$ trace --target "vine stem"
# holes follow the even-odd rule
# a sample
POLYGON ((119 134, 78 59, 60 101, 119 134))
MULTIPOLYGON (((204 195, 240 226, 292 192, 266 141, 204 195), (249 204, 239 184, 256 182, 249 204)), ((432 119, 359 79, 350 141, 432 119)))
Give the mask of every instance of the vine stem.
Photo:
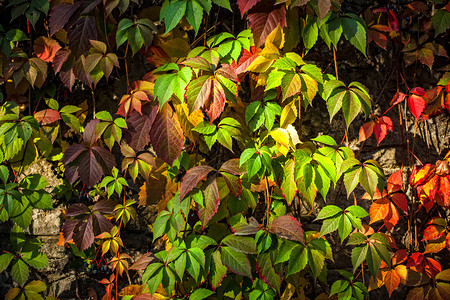
POLYGON ((267 176, 265 176, 266 186, 265 196, 266 200, 267 209, 266 213, 267 221, 267 226, 269 223, 269 217, 271 201, 270 200, 269 186, 269 182, 267 176))
POLYGON ((336 80, 339 80, 338 71, 337 64, 336 53, 334 45, 332 48, 333 50, 333 54, 335 69, 336 76, 336 80))

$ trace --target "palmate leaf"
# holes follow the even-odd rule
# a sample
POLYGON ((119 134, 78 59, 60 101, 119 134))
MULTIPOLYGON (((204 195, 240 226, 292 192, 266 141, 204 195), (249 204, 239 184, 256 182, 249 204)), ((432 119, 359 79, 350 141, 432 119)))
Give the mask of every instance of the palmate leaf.
POLYGON ((257 268, 258 272, 260 275, 262 280, 272 287, 278 291, 280 289, 281 285, 281 281, 282 281, 280 277, 276 272, 273 266, 269 253, 264 253, 259 256, 257 260, 257 268))
POLYGON ((202 228, 205 228, 207 224, 215 214, 219 208, 220 202, 220 198, 219 191, 216 178, 212 177, 204 184, 203 194, 205 203, 205 207, 198 207, 198 214, 202 223, 202 228))
POLYGON ((188 170, 183 178, 181 185, 180 198, 181 199, 183 199, 185 195, 191 191, 195 186, 211 172, 215 170, 214 168, 204 165, 206 166, 197 166, 192 168, 188 170))
POLYGON ((77 59, 79 57, 87 51, 88 51, 91 46, 90 40, 97 40, 97 32, 95 20, 95 16, 82 16, 77 20, 68 32, 67 37, 69 41, 69 45, 72 52, 77 59))
POLYGON ((145 103, 141 108, 142 115, 136 111, 132 112, 127 120, 127 124, 129 135, 125 137, 129 145, 136 151, 143 149, 150 141, 150 132, 152 128, 153 123, 157 117, 159 106, 148 103, 145 103))
POLYGON ((257 13, 251 14, 247 17, 249 21, 255 43, 256 48, 258 48, 265 43, 266 39, 271 32, 279 26, 282 28, 286 26, 286 11, 283 5, 280 9, 275 9, 267 13, 257 13))
POLYGON ((269 231, 279 236, 280 237, 304 243, 304 238, 302 225, 298 220, 291 216, 287 215, 283 215, 276 218, 270 223, 269 227, 269 231))
POLYGON ((227 236, 220 242, 226 245, 239 252, 241 252, 249 254, 257 254, 257 251, 255 241, 253 237, 244 236, 240 236, 232 234, 227 236))
POLYGON ((172 165, 175 160, 179 155, 181 153, 184 141, 184 136, 177 116, 169 104, 165 104, 160 110, 156 116, 150 132, 150 141, 156 153, 162 160, 170 165, 172 165))
POLYGON ((65 27, 71 17, 75 13, 82 3, 77 1, 75 4, 67 3, 59 3, 53 7, 50 13, 49 27, 50 31, 50 36, 52 36, 61 29, 65 27))
POLYGON ((229 247, 221 247, 220 251, 223 264, 229 268, 233 272, 240 275, 245 276, 252 279, 251 265, 249 260, 244 253, 238 252, 229 247))

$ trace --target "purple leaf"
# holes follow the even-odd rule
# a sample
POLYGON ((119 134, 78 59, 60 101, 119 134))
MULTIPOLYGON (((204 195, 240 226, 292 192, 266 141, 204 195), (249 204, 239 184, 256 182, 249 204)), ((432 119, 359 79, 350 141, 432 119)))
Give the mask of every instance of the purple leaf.
POLYGON ((96 211, 107 214, 112 214, 116 205, 117 204, 113 201, 108 199, 104 199, 95 203, 92 209, 92 211, 96 212, 96 211))
POLYGON ((239 158, 234 158, 236 159, 231 159, 223 163, 219 171, 223 171, 234 175, 240 175, 246 172, 245 167, 240 167, 239 164, 239 158))
POLYGON ((205 203, 205 208, 198 208, 198 214, 202 223, 202 228, 205 228, 207 224, 216 213, 220 204, 220 198, 216 178, 212 177, 206 182, 206 186, 203 192, 205 203))
POLYGON ((75 75, 72 68, 70 70, 65 72, 61 71, 59 75, 59 76, 61 80, 67 88, 69 88, 70 91, 72 91, 72 88, 75 82, 75 75))
POLYGON ((85 205, 81 203, 77 203, 70 206, 67 211, 66 216, 71 217, 73 217, 87 213, 91 213, 90 212, 89 208, 85 205))
POLYGON ((75 181, 79 178, 78 167, 78 166, 71 165, 69 166, 65 166, 65 168, 64 172, 65 176, 71 185, 75 183, 75 181))
POLYGON ((113 226, 109 220, 99 213, 95 213, 91 216, 93 216, 93 228, 96 236, 104 232, 110 232, 113 227, 113 226))
POLYGON ((66 165, 70 163, 76 159, 81 153, 87 150, 87 147, 81 144, 73 144, 68 147, 64 153, 63 158, 64 164, 66 165))
POLYGON ((81 251, 85 250, 93 244, 94 240, 93 223, 93 219, 92 215, 90 215, 80 221, 81 225, 80 224, 78 230, 75 234, 73 239, 75 244, 79 247, 81 251))
POLYGON ((83 136, 83 140, 88 147, 90 147, 96 143, 96 142, 99 138, 100 137, 96 135, 96 127, 100 122, 100 120, 98 119, 92 119, 86 126, 84 130, 83 136))
POLYGON ((97 40, 97 33, 95 20, 95 16, 82 16, 76 21, 69 31, 67 36, 69 41, 69 46, 72 51, 77 58, 79 57, 91 48, 90 40, 97 40))
POLYGON ((221 172, 221 174, 223 177, 227 186, 232 194, 236 197, 237 197, 240 195, 242 188, 241 179, 238 177, 234 175, 230 174, 226 172, 221 172))
POLYGON ((73 67, 73 71, 76 78, 89 87, 92 87, 93 82, 92 79, 89 74, 87 74, 84 68, 85 57, 83 55, 74 63, 73 67))
POLYGON ((54 6, 50 13, 49 26, 50 32, 50 36, 54 35, 58 31, 64 27, 68 22, 71 17, 76 11, 82 2, 77 2, 76 4, 60 3, 54 6))
POLYGON ((79 165, 79 174, 81 179, 86 186, 90 188, 97 184, 100 180, 103 174, 104 174, 102 169, 100 165, 96 159, 94 154, 92 150, 88 150, 84 155, 79 165))
POLYGON ((267 37, 278 25, 282 28, 286 26, 286 11, 284 6, 279 9, 274 9, 269 12, 249 14, 247 18, 250 24, 251 30, 253 34, 256 48, 258 48, 265 43, 267 37))
POLYGON ((114 155, 103 147, 95 146, 97 147, 92 147, 91 149, 93 152, 97 161, 103 169, 105 173, 109 172, 112 168, 116 166, 116 163, 114 155))
POLYGON ((55 73, 55 74, 61 71, 62 68, 64 64, 68 59, 71 53, 71 51, 67 49, 61 48, 56 53, 54 59, 53 57, 52 66, 55 73))
POLYGON ((212 171, 216 170, 215 169, 209 166, 197 166, 188 170, 183 178, 183 180, 181 184, 180 199, 183 199, 185 195, 191 191, 194 187, 212 171))
POLYGON ((135 111, 131 114, 127 120, 128 127, 131 137, 128 142, 131 147, 137 151, 142 150, 150 141, 150 130, 158 112, 158 106, 150 104, 144 104, 141 108, 142 115, 135 111))
POLYGON ((64 238, 66 242, 71 240, 73 235, 74 230, 79 221, 78 220, 70 219, 69 219, 65 221, 65 222, 62 229, 64 238))
POLYGON ((143 254, 140 258, 136 260, 130 268, 130 269, 135 270, 144 270, 149 264, 155 260, 156 260, 155 256, 150 252, 146 252, 148 253, 143 254))
POLYGON ((269 226, 269 231, 279 236, 280 237, 304 243, 304 238, 303 229, 301 224, 298 220, 293 217, 289 215, 284 215, 274 219, 269 226))
POLYGON ((158 113, 153 123, 150 133, 150 137, 151 143, 156 152, 157 156, 171 166, 175 160, 179 155, 181 153, 184 142, 184 135, 177 116, 171 107, 172 106, 165 104, 158 113))

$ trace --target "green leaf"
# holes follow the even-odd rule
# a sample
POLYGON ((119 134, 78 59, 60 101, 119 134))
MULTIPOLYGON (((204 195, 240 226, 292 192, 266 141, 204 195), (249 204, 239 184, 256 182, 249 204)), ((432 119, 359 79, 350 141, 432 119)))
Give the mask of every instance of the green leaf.
POLYGON ((242 236, 237 236, 233 234, 227 236, 220 242, 226 245, 239 252, 241 252, 249 254, 257 254, 257 251, 255 242, 254 238, 250 237, 242 236))
POLYGON ((345 280, 336 280, 331 287, 330 293, 330 297, 331 296, 335 294, 341 293, 347 289, 349 287, 350 283, 349 281, 345 280))
POLYGON ((367 253, 366 260, 367 263, 372 276, 376 277, 381 264, 381 259, 375 248, 373 244, 369 244, 368 246, 369 246, 367 253))
POLYGON ((352 230, 352 224, 349 218, 344 214, 345 215, 342 215, 339 221, 338 231, 341 239, 341 243, 343 243, 343 240, 349 235, 352 230))
POLYGON ((25 262, 19 259, 12 264, 11 273, 13 279, 18 283, 23 286, 27 280, 29 275, 29 269, 25 262))
POLYGON ((366 56, 366 51, 367 37, 366 30, 360 18, 353 14, 349 14, 350 18, 347 17, 341 18, 341 22, 343 29, 343 33, 346 39, 366 56))
POLYGON ((324 261, 325 257, 324 256, 319 250, 307 248, 308 256, 308 263, 311 269, 314 278, 316 278, 320 275, 322 270, 324 266, 324 261))
POLYGON ((327 135, 323 135, 312 139, 311 140, 327 145, 333 146, 337 146, 337 144, 335 140, 331 137, 327 135))
POLYGON ((360 174, 362 174, 361 169, 363 168, 358 168, 355 168, 350 171, 345 173, 344 176, 344 183, 347 191, 347 195, 348 197, 355 188, 360 181, 360 174))
POLYGON ((171 2, 164 12, 164 16, 166 28, 165 34, 166 34, 174 28, 180 22, 182 18, 185 14, 187 6, 187 1, 185 0, 177 0, 179 1, 175 1, 171 2))
POLYGON ((33 267, 37 269, 45 268, 48 264, 48 259, 46 255, 42 253, 35 251, 31 251, 33 252, 29 252, 23 253, 22 258, 26 263, 33 267))
POLYGON ((302 32, 303 42, 307 51, 313 47, 316 42, 318 38, 318 34, 319 30, 317 23, 317 19, 318 18, 307 15, 306 22, 302 32))
POLYGON ((290 259, 288 263, 288 276, 297 273, 305 268, 308 262, 308 252, 307 248, 301 245, 298 245, 297 247, 293 249, 291 253, 291 257, 295 257, 297 259, 290 259))
POLYGON ((320 231, 320 235, 323 236, 334 231, 338 229, 340 224, 340 220, 344 217, 342 215, 327 219, 324 220, 320 231))
POLYGON ((203 15, 203 9, 201 5, 196 1, 195 0, 191 0, 187 2, 186 11, 185 10, 187 20, 194 29, 196 36, 198 33, 198 31, 202 21, 203 15))
POLYGON ((278 291, 280 290, 281 284, 281 280, 280 276, 276 273, 274 268, 270 257, 270 253, 264 253, 259 256, 257 260, 257 264, 259 268, 259 272, 263 278, 264 278, 267 283, 278 291))
POLYGON ((376 172, 370 168, 365 166, 361 167, 361 172, 359 176, 360 183, 363 188, 368 192, 371 197, 375 194, 378 182, 378 176, 376 172))
POLYGON ((8 266, 13 259, 14 258, 14 254, 10 253, 5 253, 1 255, 0 256, 0 273, 4 271, 8 266))
POLYGON ((279 247, 277 255, 277 260, 276 258, 275 264, 276 264, 287 261, 290 259, 293 249, 299 245, 299 244, 296 243, 289 240, 283 240, 280 246, 279 247))
POLYGON ((344 212, 343 211, 340 207, 333 205, 327 205, 322 208, 317 217, 314 221, 333 217, 340 213, 344 212))
POLYGON ((352 234, 347 242, 348 245, 359 245, 367 241, 367 237, 362 234, 363 233, 356 232, 352 234))
POLYGON ((155 83, 154 88, 155 97, 159 100, 160 106, 163 106, 170 98, 173 94, 173 85, 174 79, 178 76, 175 74, 165 74, 158 77, 155 83))
POLYGON ((229 247, 222 247, 221 249, 222 261, 224 265, 228 267, 232 271, 240 275, 245 276, 252 279, 252 275, 250 262, 247 257, 244 253, 238 252, 233 249, 229 247))
POLYGON ((9 172, 8 167, 4 165, 0 165, 0 178, 3 182, 5 184, 7 183, 9 176, 9 172))
POLYGON ((290 158, 285 164, 283 168, 283 179, 280 189, 281 187, 282 194, 288 204, 290 205, 295 197, 296 194, 298 189, 295 181, 294 174, 295 165, 294 161, 290 158))
MULTIPOLYGON (((338 89, 337 92, 333 92, 329 98, 327 100, 327 106, 330 116, 330 123, 336 113, 341 109, 344 99, 350 97, 349 92, 344 90, 338 89)), ((348 101, 350 100, 345 100, 348 101)))
POLYGON ((354 120, 359 113, 361 109, 361 103, 359 99, 355 93, 351 92, 346 92, 346 96, 344 98, 343 96, 342 105, 342 109, 346 123, 347 129, 352 121, 354 120))
POLYGON ((212 0, 215 4, 222 7, 227 9, 232 12, 232 11, 229 0, 212 0))
POLYGON ((227 271, 227 267, 222 263, 221 254, 219 251, 214 251, 212 255, 211 265, 210 269, 210 273, 209 275, 211 279, 211 283, 213 288, 217 288, 220 284, 222 280, 226 275, 227 271))
POLYGON ((446 32, 450 26, 450 12, 447 11, 445 7, 443 7, 436 12, 431 19, 433 26, 435 30, 435 36, 446 32))
POLYGON ((194 291, 194 292, 190 294, 189 299, 192 300, 199 300, 204 299, 214 294, 214 292, 210 290, 202 288, 199 288, 194 291))
POLYGON ((346 208, 346 211, 350 212, 353 216, 360 218, 363 218, 369 215, 369 214, 366 210, 361 207, 356 205, 353 205, 346 208))

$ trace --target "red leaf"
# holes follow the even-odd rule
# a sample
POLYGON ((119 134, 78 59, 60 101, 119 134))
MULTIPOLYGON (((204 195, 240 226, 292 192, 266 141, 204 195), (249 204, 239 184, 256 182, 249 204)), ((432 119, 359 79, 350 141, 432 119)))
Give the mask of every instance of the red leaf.
POLYGON ((391 132, 393 128, 393 124, 390 118, 386 116, 381 116, 383 117, 378 118, 378 122, 375 123, 373 130, 378 144, 385 138, 388 128, 391 132))
POLYGON ((407 213, 408 211, 408 202, 406 196, 402 193, 395 193, 390 196, 392 201, 401 209, 405 212, 407 213))
POLYGON ((293 217, 289 215, 284 215, 274 219, 269 226, 269 231, 283 238, 301 242, 304 243, 304 238, 303 229, 301 224, 298 220, 293 217))
POLYGON ((368 33, 368 43, 372 42, 372 41, 380 47, 384 49, 385 51, 387 48, 387 46, 388 40, 385 34, 382 33, 375 30, 369 30, 368 33))
POLYGON ((392 99, 390 104, 391 106, 396 105, 400 103, 405 99, 406 95, 406 94, 399 92, 398 92, 394 95, 393 99, 392 99))
POLYGON ((399 22, 396 14, 393 10, 389 10, 388 13, 388 19, 389 25, 394 31, 398 32, 400 28, 399 22))
POLYGON ((127 121, 128 132, 130 133, 130 137, 127 142, 134 150, 138 151, 144 148, 150 141, 150 131, 155 119, 158 112, 159 106, 151 104, 146 104, 141 107, 142 115, 137 112, 133 112, 129 117, 127 121))
POLYGON ((246 12, 259 2, 262 0, 237 0, 237 2, 239 9, 241 13, 241 19, 245 13, 246 12))
POLYGON ((211 125, 213 121, 218 118, 223 111, 225 107, 226 98, 225 93, 221 85, 217 80, 213 80, 212 91, 213 95, 213 99, 212 102, 206 112, 210 119, 210 120, 211 125))
POLYGON ((136 111, 140 114, 142 115, 142 102, 146 102, 150 101, 150 100, 147 95, 144 91, 132 91, 130 94, 124 95, 121 99, 119 108, 117 114, 124 116, 128 116, 131 112, 136 111))
POLYGON ((389 204, 389 211, 387 215, 383 220, 386 227, 389 231, 396 225, 399 219, 399 215, 396 207, 390 201, 389 204))
POLYGON ((408 98, 408 104, 409 108, 414 116, 418 120, 423 111, 425 107, 425 101, 424 97, 426 97, 425 91, 421 88, 414 88, 413 91, 412 89, 408 98), (420 92, 423 91, 423 94, 420 92))
POLYGON ((37 57, 41 59, 46 62, 52 62, 54 57, 57 52, 61 47, 57 41, 50 38, 48 38, 44 36, 39 36, 35 41, 33 47, 33 49, 36 53, 37 57))
POLYGON ((280 24, 281 29, 286 26, 286 12, 284 6, 279 9, 275 9, 268 13, 259 13, 249 14, 248 18, 253 35, 255 43, 256 49, 263 45, 268 35, 280 24))
POLYGON ((58 31, 64 27, 68 22, 71 17, 76 11, 82 2, 77 2, 76 4, 64 3, 60 3, 54 6, 50 13, 49 26, 50 32, 50 36, 54 35, 58 31))
POLYGON ((35 113, 34 116, 37 121, 43 125, 49 124, 61 119, 59 112, 55 110, 51 109, 46 109, 35 113))
POLYGON ((424 231, 424 235, 423 240, 428 241, 435 240, 441 237, 445 232, 445 227, 437 225, 429 225, 431 226, 427 226, 424 231))
POLYGON ((95 16, 82 16, 76 21, 69 31, 67 35, 69 42, 69 46, 73 53, 74 53, 75 57, 79 57, 91 48, 90 40, 97 40, 97 32, 95 20, 95 16))
POLYGON ((251 46, 251 52, 248 51, 244 49, 243 53, 239 59, 235 68, 236 74, 240 75, 242 73, 247 69, 254 60, 258 57, 258 53, 262 51, 259 47, 256 51, 254 46, 251 46))
POLYGON ((424 258, 424 256, 423 254, 419 252, 414 252, 416 253, 411 254, 407 262, 407 266, 408 268, 419 265, 421 264, 424 258))
POLYGON ((195 186, 211 172, 215 170, 214 168, 204 165, 206 166, 197 166, 192 168, 188 170, 184 176, 181 184, 180 195, 180 199, 183 199, 185 195, 189 193, 195 186))
POLYGON ((198 208, 198 214, 200 219, 202 223, 202 228, 205 228, 207 224, 216 213, 220 204, 220 198, 216 178, 212 177, 206 182, 206 186, 203 192, 205 203, 205 208, 198 208))
POLYGON ((450 175, 446 175, 448 176, 441 176, 440 179, 439 185, 439 189, 436 194, 441 198, 443 202, 443 206, 450 206, 450 175))
POLYGON ((370 121, 363 124, 364 125, 360 128, 359 137, 359 142, 361 142, 367 140, 372 134, 375 123, 374 121, 370 121))
POLYGON ((239 81, 237 76, 235 68, 231 65, 227 64, 222 64, 220 69, 219 67, 219 69, 215 71, 215 74, 221 75, 228 79, 229 79, 236 82, 239 81))
POLYGON ((175 160, 179 155, 181 153, 184 142, 184 135, 177 116, 174 112, 170 105, 166 104, 162 108, 158 113, 153 123, 150 133, 150 137, 151 143, 156 152, 157 156, 170 165, 172 165, 175 160))

